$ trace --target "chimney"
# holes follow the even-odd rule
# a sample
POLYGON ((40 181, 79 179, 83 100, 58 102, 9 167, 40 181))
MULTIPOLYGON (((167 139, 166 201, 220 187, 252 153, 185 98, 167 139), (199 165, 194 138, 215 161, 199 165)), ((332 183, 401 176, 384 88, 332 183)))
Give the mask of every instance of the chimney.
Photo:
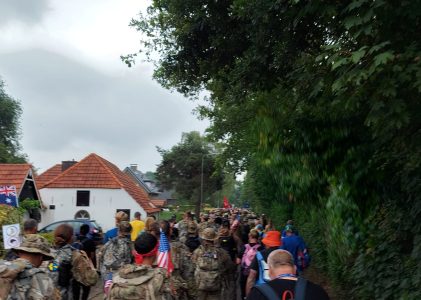
POLYGON ((74 160, 70 161, 62 161, 62 172, 63 172, 78 162, 74 160))
POLYGON ((130 169, 133 171, 137 171, 138 169, 138 165, 136 164, 130 164, 130 169))

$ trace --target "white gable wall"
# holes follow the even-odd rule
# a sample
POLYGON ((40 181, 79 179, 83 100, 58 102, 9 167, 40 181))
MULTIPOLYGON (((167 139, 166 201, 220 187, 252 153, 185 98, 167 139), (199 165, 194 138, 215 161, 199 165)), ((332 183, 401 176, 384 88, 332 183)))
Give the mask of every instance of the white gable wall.
POLYGON ((123 189, 118 189, 72 188, 44 188, 39 191, 47 209, 42 212, 42 218, 39 229, 53 222, 65 220, 74 219, 76 213, 81 210, 86 210, 90 215, 90 220, 95 220, 101 226, 104 231, 115 227, 115 223, 114 216, 117 209, 130 209, 130 220, 132 220, 135 212, 138 211, 142 214, 142 218, 146 218, 146 213, 140 205, 123 189), (90 197, 89 206, 76 206, 76 197, 77 191, 90 191, 90 197), (50 209, 50 205, 55 205, 55 209, 50 209))

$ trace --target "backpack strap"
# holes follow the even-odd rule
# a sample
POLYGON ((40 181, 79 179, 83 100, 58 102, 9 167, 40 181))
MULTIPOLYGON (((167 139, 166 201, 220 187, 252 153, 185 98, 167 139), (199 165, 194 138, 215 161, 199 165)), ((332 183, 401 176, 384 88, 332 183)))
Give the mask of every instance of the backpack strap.
POLYGON ((294 296, 294 300, 304 300, 305 298, 307 282, 307 280, 299 276, 295 286, 294 296))
MULTIPOLYGON (((267 300, 278 300, 279 298, 277 294, 276 294, 274 290, 269 284, 266 283, 264 284, 254 287, 265 296, 267 300)), ((295 299, 297 299, 296 297, 295 299)))

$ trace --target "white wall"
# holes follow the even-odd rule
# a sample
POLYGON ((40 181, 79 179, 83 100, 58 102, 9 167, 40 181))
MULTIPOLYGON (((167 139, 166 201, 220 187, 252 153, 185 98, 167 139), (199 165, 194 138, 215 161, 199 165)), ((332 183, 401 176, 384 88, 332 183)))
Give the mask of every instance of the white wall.
POLYGON ((75 214, 80 210, 85 210, 89 212, 91 220, 96 220, 101 227, 105 231, 114 227, 115 223, 114 216, 117 209, 130 209, 130 220, 132 220, 135 212, 138 211, 142 214, 142 219, 146 218, 146 214, 142 207, 123 189, 89 189, 81 188, 77 189, 63 188, 43 188, 40 191, 43 202, 48 208, 42 212, 42 218, 39 229, 53 222, 63 220, 74 219, 75 214), (76 206, 76 194, 78 190, 83 191, 90 191, 90 199, 89 206, 76 206), (55 205, 55 210, 49 209, 49 205, 55 205))

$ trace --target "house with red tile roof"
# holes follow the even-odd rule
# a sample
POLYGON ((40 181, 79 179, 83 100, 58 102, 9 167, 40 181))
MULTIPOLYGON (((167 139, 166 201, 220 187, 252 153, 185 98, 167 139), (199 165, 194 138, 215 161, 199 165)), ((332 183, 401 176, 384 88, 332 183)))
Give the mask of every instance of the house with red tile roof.
POLYGON ((135 212, 139 211, 143 216, 157 214, 160 210, 150 200, 147 193, 134 182, 130 177, 109 161, 95 154, 90 154, 79 162, 72 161, 53 166, 37 178, 40 186, 40 191, 44 204, 48 205, 48 209, 44 213, 41 226, 45 226, 51 222, 79 218, 88 218, 96 221, 105 230, 114 227, 114 216, 117 211, 126 211, 132 220, 135 212))
MULTIPOLYGON (((20 203, 26 199, 41 200, 39 192, 37 188, 36 180, 34 175, 33 168, 31 164, 0 164, 0 186, 15 186, 18 200, 20 203)), ((40 214, 39 210, 32 209, 29 213, 29 217, 36 219, 40 222, 40 214)), ((40 209, 42 204, 40 200, 40 209)))

